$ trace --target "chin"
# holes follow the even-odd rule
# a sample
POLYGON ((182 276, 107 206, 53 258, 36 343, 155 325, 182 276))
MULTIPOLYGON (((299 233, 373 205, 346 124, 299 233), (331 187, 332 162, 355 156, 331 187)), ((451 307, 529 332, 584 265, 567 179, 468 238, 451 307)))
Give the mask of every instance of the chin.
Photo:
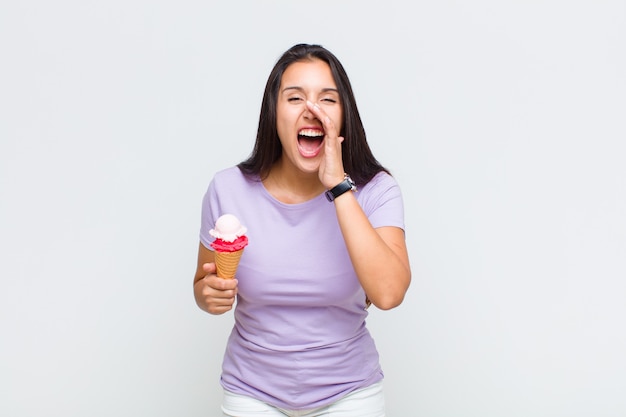
POLYGON ((300 171, 304 173, 311 174, 318 174, 320 165, 319 161, 303 161, 297 165, 300 171))

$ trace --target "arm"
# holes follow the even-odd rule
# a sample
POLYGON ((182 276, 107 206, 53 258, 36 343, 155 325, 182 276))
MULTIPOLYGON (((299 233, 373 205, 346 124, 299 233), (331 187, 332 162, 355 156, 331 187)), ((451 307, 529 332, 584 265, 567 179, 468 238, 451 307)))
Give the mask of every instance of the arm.
POLYGON ((353 266, 361 284, 370 301, 379 308, 385 310, 398 306, 403 300, 410 283, 411 275, 409 262, 404 233, 402 229, 395 227, 382 227, 374 229, 356 199, 355 195, 351 192, 347 192, 334 200, 336 210, 339 223, 353 266))
POLYGON ((193 284, 196 303, 201 309, 211 314, 222 314, 232 309, 237 293, 237 280, 219 278, 215 273, 214 252, 209 250, 201 242, 199 246, 197 266, 193 284))
MULTIPOLYGON (((374 229, 357 200, 353 192, 346 192, 334 200, 338 221, 356 274, 370 301, 380 309, 390 309, 399 305, 402 301, 410 283, 411 275, 404 233, 401 229, 394 227, 382 227, 374 229)), ((322 123, 325 131, 324 146, 324 157, 320 164, 319 179, 328 190, 343 181, 344 173, 341 152, 341 144, 345 138, 339 136, 334 123, 318 105, 307 102, 307 107, 322 123)))

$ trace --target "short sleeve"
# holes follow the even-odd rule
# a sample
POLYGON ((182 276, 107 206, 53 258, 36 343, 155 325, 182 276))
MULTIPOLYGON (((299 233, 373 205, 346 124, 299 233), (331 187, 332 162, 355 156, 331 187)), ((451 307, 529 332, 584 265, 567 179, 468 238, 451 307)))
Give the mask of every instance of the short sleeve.
POLYGON ((402 196, 400 188, 396 180, 390 175, 385 172, 380 172, 357 193, 357 197, 362 207, 370 222, 374 228, 389 226, 399 227, 404 230, 405 226, 404 221, 404 209, 402 196))

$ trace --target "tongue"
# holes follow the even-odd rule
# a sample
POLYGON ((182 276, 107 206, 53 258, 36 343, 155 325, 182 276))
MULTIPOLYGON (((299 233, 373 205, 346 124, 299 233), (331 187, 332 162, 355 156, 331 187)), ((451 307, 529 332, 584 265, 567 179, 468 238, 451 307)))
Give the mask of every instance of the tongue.
POLYGON ((299 137, 299 141, 300 147, 304 150, 308 152, 312 152, 316 150, 320 145, 323 139, 319 138, 313 138, 299 137))

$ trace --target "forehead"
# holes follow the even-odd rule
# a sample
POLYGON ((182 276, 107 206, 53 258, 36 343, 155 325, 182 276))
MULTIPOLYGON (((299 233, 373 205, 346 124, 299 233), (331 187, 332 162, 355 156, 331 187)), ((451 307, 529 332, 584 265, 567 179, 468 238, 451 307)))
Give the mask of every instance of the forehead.
POLYGON ((333 77, 330 67, 327 63, 319 59, 315 59, 294 62, 287 67, 282 75, 281 84, 282 87, 295 86, 303 87, 336 88, 336 84, 333 77))

